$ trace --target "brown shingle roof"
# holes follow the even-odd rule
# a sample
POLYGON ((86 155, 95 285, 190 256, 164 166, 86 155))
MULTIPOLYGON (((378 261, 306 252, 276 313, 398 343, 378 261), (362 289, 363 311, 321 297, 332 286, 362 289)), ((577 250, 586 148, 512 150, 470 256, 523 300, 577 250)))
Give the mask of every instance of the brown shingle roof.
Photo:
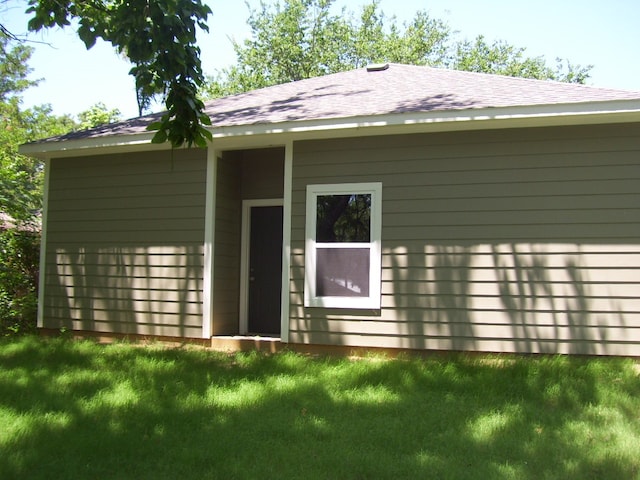
MULTIPOLYGON (((213 128, 301 121, 340 119, 391 114, 409 114, 457 110, 587 103, 623 100, 640 100, 640 92, 609 89, 549 81, 544 81, 399 64, 391 64, 388 69, 370 72, 363 68, 260 89, 207 102, 206 111, 211 118, 213 128)), ((114 135, 128 135, 145 132, 146 126, 161 114, 155 114, 67 135, 49 141, 93 138, 114 135)))
POLYGON ((629 99, 640 99, 640 92, 630 92, 549 81, 543 81, 399 64, 391 64, 387 70, 369 72, 364 68, 257 90, 243 94, 220 99, 207 104, 207 109, 214 126, 223 126, 353 117, 376 115, 501 107, 509 107, 607 101, 629 99))

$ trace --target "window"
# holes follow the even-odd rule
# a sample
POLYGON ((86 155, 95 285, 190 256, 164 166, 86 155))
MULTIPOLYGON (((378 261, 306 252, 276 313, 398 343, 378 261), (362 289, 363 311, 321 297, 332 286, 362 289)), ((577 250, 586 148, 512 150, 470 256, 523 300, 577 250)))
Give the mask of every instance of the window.
POLYGON ((309 185, 307 189, 305 275, 305 306, 312 307, 380 309, 381 243, 381 183, 358 183, 354 184, 309 185))

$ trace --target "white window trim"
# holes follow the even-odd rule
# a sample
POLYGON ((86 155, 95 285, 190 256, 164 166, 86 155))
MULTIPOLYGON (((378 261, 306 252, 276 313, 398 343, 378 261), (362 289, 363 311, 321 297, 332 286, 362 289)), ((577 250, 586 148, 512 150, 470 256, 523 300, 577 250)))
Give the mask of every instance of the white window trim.
POLYGON ((307 185, 306 206, 305 279, 304 302, 305 307, 365 309, 380 309, 381 301, 381 233, 382 211, 382 183, 378 182, 356 183, 311 185, 307 185), (361 248, 366 245, 370 250, 369 297, 316 296, 316 224, 317 198, 321 195, 344 195, 346 194, 371 194, 370 235, 370 243, 363 243, 341 244, 340 247, 351 248, 361 248))

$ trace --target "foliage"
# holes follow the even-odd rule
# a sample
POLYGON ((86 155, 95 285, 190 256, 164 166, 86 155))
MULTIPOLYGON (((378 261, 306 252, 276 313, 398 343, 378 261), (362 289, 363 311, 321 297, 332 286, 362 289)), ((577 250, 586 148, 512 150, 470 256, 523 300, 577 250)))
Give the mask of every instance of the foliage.
POLYGON ((79 129, 83 130, 118 121, 121 116, 121 112, 117 109, 113 109, 109 110, 104 103, 98 102, 87 110, 78 114, 78 118, 80 122, 79 129))
POLYGON ((588 78, 590 68, 559 63, 555 71, 541 57, 527 58, 524 48, 518 48, 500 40, 489 44, 481 35, 472 42, 458 40, 447 23, 431 17, 426 11, 418 11, 412 20, 400 26, 395 17, 386 17, 376 0, 364 6, 358 16, 344 9, 334 14, 333 0, 276 0, 272 3, 261 3, 259 10, 251 10, 248 22, 253 36, 242 43, 234 41, 233 45, 237 59, 236 64, 210 77, 203 94, 208 99, 277 84, 358 68, 370 63, 389 62, 432 66, 541 79, 549 79, 582 83, 588 78))
POLYGON ((135 79, 138 102, 141 109, 156 95, 164 94, 167 112, 159 122, 154 122, 149 128, 157 131, 153 138, 154 142, 161 143, 168 140, 175 146, 185 144, 204 147, 212 134, 202 126, 210 124, 209 118, 204 112, 204 104, 197 96, 197 90, 205 81, 200 62, 200 50, 196 45, 196 28, 208 31, 206 20, 211 11, 201 0, 85 0, 81 1, 65 0, 30 0, 28 12, 34 14, 29 23, 29 30, 36 31, 45 28, 70 26, 73 20, 78 20, 78 35, 89 49, 100 39, 111 43, 119 53, 126 55, 133 65, 130 73, 135 79))
POLYGON ((331 13, 334 0, 285 0, 284 5, 263 3, 260 10, 251 10, 248 23, 252 31, 252 37, 241 44, 234 41, 233 45, 237 58, 236 65, 211 78, 204 90, 206 96, 215 97, 347 70, 383 60, 401 63, 438 64, 451 30, 442 22, 431 18, 424 13, 418 13, 413 21, 402 31, 395 25, 395 18, 388 19, 379 9, 376 2, 365 6, 357 19, 343 8, 338 14, 331 13), (384 27, 388 21, 391 26, 388 30, 384 27))
POLYGON ((5 33, 0 33, 0 102, 5 102, 15 95, 38 83, 37 81, 29 80, 26 78, 31 71, 27 63, 33 52, 33 48, 25 45, 19 44, 13 47, 10 43, 10 39, 5 33))
POLYGON ((555 70, 548 66, 542 57, 525 57, 525 48, 519 48, 502 41, 497 41, 489 45, 483 36, 479 36, 473 41, 464 41, 457 44, 456 53, 450 67, 454 69, 482 73, 492 73, 509 76, 520 77, 542 80, 553 80, 571 83, 583 83, 588 79, 590 67, 574 66, 567 61, 565 65, 559 58, 555 70))
POLYGON ((41 207, 43 166, 40 161, 18 154, 18 146, 24 143, 48 136, 64 134, 76 128, 76 124, 70 116, 53 116, 49 105, 38 106, 28 109, 20 110, 18 99, 14 98, 7 102, 0 102, 0 212, 5 213, 18 220, 29 220, 40 211, 41 207))
POLYGON ((0 212, 6 213, 16 220, 28 221, 41 210, 42 196, 43 164, 38 160, 18 154, 18 147, 24 143, 51 136, 60 135, 83 128, 90 128, 116 120, 120 116, 117 109, 109 110, 102 104, 97 104, 86 111, 78 114, 80 125, 69 115, 57 116, 52 114, 51 105, 36 106, 28 109, 21 109, 19 98, 13 98, 6 102, 0 102, 0 212))
POLYGON ((553 357, 497 357, 456 355, 392 360, 377 356, 364 359, 321 358, 288 353, 265 355, 254 353, 227 354, 187 348, 138 347, 120 344, 104 346, 61 338, 44 340, 29 336, 0 342, 0 478, 33 480, 54 478, 153 479, 255 478, 340 479, 468 478, 473 479, 633 479, 640 475, 640 381, 632 360, 553 357))
MULTIPOLYGON (((18 220, 27 220, 37 213, 41 205, 40 198, 40 187, 42 179, 42 165, 38 162, 17 154, 16 150, 20 142, 15 140, 15 136, 20 136, 21 132, 14 132, 12 122, 13 118, 2 115, 0 119, 0 211, 18 220)), ((5 105, 0 105, 0 110, 5 110, 5 105)))
POLYGON ((28 229, 24 226, 20 229, 15 228, 4 230, 0 228, 0 337, 12 334, 32 332, 35 328, 35 322, 37 310, 38 263, 40 235, 35 231, 35 227, 28 229))

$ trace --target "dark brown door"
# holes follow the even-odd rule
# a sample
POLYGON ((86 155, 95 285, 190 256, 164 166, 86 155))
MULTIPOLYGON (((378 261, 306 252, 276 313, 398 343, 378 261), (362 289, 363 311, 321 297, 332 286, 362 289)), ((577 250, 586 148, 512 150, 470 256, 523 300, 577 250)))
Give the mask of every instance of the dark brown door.
POLYGON ((283 208, 279 206, 251 207, 250 234, 248 310, 248 333, 280 335, 280 328, 282 271, 282 246, 283 208))

